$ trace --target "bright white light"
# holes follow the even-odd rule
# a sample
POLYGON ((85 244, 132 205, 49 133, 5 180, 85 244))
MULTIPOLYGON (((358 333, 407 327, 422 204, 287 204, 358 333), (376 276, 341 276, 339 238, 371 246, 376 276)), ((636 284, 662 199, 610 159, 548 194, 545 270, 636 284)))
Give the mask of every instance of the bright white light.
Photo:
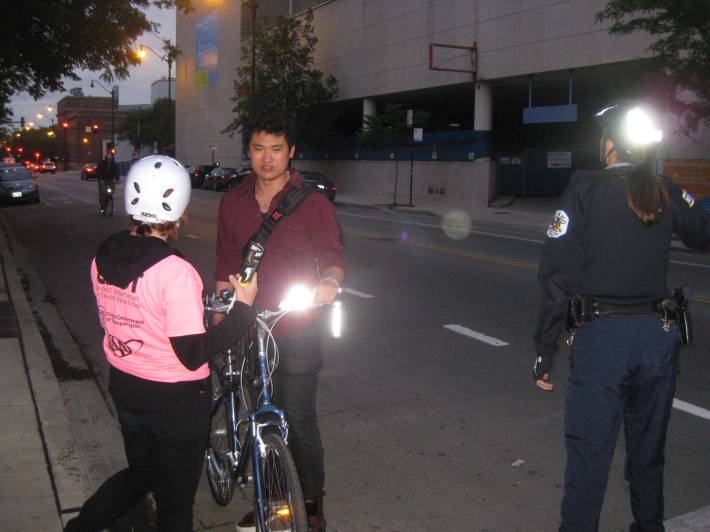
POLYGON ((313 297, 314 295, 312 290, 302 285, 298 285, 290 288, 287 293, 285 299, 280 303, 279 308, 288 311, 293 311, 304 310, 313 304, 313 297))
POLYGON ((331 333, 333 338, 340 338, 342 333, 342 325, 343 317, 342 306, 340 301, 336 301, 332 303, 331 316, 331 333))
POLYGON ((654 142, 660 142, 662 137, 662 133, 654 124, 650 116, 640 109, 634 108, 627 113, 625 124, 625 131, 628 141, 634 144, 645 145, 654 142))

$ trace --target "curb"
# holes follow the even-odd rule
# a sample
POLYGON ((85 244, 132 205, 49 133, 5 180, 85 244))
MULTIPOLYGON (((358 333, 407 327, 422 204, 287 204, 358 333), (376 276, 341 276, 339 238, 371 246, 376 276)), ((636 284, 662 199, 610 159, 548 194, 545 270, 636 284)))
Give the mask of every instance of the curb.
MULTIPOLYGON (((46 469, 55 499, 55 511, 59 516, 75 512, 90 494, 70 423, 67 414, 63 395, 53 369, 48 351, 24 289, 22 275, 16 263, 7 224, 1 217, 0 248, 9 298, 12 304, 19 329, 19 341, 29 387, 36 415, 37 429, 43 445, 46 463, 46 469)), ((36 501, 28 500, 26 506, 16 499, 16 511, 26 511, 28 518, 37 511, 36 501)))

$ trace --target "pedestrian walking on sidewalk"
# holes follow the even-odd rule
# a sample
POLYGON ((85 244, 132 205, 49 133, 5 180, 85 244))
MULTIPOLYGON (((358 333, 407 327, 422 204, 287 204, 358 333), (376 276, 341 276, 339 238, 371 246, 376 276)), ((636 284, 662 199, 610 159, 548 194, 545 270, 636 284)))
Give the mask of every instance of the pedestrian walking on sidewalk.
POLYGON ((548 229, 538 276, 543 290, 537 329, 534 337, 537 356, 533 371, 537 386, 546 391, 554 390, 550 377, 552 358, 566 322, 570 330, 572 347, 565 411, 565 441, 567 456, 560 530, 570 532, 595 532, 598 528, 608 475, 622 417, 626 442, 626 472, 633 516, 631 531, 659 532, 664 530, 663 472, 665 440, 676 382, 680 344, 688 340, 685 330, 683 295, 669 292, 665 278, 673 233, 679 236, 686 246, 703 251, 710 246, 710 218, 699 209, 692 196, 673 183, 650 172, 661 134, 650 112, 634 102, 620 101, 607 106, 595 115, 602 128, 600 158, 605 169, 573 176, 548 229))
POLYGON ((137 162, 128 173, 125 191, 125 208, 131 219, 131 229, 111 236, 101 244, 91 266, 91 278, 104 333, 103 348, 110 367, 109 389, 115 404, 123 437, 128 467, 109 478, 83 505, 78 516, 67 523, 65 532, 102 531, 150 492, 154 493, 157 509, 157 527, 162 532, 192 532, 193 504, 201 472, 203 455, 209 432, 211 393, 207 360, 235 344, 256 317, 251 305, 256 295, 256 280, 244 287, 230 275, 230 287, 236 291, 237 304, 220 324, 206 332, 203 325, 202 283, 198 273, 169 243, 177 238, 190 197, 190 179, 182 163, 165 156, 149 156, 137 162))

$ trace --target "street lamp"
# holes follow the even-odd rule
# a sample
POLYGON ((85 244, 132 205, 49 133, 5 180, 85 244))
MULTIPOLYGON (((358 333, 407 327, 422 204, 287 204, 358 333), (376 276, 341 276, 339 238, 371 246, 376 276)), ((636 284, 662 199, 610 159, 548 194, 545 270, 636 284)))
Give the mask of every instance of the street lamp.
POLYGON ((98 81, 92 79, 90 85, 91 88, 94 88, 94 83, 98 84, 105 91, 110 93, 111 97, 111 141, 112 149, 115 149, 115 123, 114 119, 115 97, 115 92, 112 87, 110 91, 98 81))
POLYGON ((146 50, 151 52, 160 59, 168 64, 168 100, 170 141, 172 142, 172 153, 174 156, 175 140, 173 114, 173 109, 171 89, 171 79, 172 65, 179 52, 170 42, 169 40, 165 40, 164 50, 166 51, 165 55, 161 55, 149 46, 148 45, 140 44, 139 48, 136 52, 136 56, 141 60, 147 56, 146 50))

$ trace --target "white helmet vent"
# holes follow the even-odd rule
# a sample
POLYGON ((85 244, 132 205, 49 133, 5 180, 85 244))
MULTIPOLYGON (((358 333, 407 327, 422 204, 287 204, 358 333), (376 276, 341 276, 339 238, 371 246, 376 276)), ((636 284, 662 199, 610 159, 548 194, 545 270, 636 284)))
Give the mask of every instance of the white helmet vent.
POLYGON ((169 196, 173 193, 174 189, 170 188, 171 189, 166 190, 164 194, 163 193, 163 198, 167 198, 169 196))
POLYGON ((158 169, 162 166, 162 162, 161 161, 157 161, 154 166, 157 170, 158 169))
POLYGON ((140 194, 140 188, 139 184, 135 181, 133 183, 135 189, 138 194, 140 194))
POLYGON ((167 211, 171 211, 172 209, 169 204, 168 204, 164 202, 162 204, 163 209, 165 209, 167 211))
POLYGON ((136 205, 138 203, 139 199, 137 196, 136 198, 134 198, 131 202, 130 201, 131 205, 136 205))

